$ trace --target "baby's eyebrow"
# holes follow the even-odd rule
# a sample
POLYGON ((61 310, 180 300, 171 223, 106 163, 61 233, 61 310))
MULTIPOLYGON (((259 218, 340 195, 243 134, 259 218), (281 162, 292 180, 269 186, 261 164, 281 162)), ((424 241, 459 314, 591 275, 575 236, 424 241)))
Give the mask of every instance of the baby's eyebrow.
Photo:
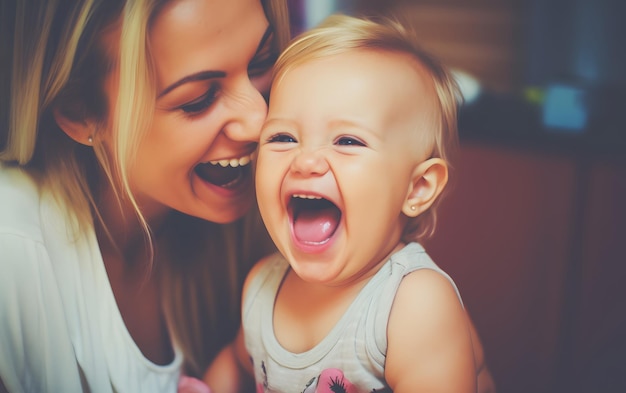
POLYGON ((271 129, 283 127, 284 128, 286 124, 290 124, 288 120, 284 120, 279 118, 273 118, 269 119, 266 119, 262 127, 262 132, 268 130, 266 129, 271 129))
POLYGON ((158 94, 157 99, 165 95, 174 89, 186 83, 191 82, 204 80, 216 78, 223 78, 226 76, 226 72, 222 71, 210 70, 205 71, 201 71, 184 77, 165 88, 158 94))

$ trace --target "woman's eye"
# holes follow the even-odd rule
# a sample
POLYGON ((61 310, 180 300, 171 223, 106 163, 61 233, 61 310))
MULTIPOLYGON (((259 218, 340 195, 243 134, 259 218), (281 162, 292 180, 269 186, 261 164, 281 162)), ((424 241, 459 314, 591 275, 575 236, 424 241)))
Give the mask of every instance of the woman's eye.
POLYGON ((218 83, 214 83, 209 88, 206 93, 194 100, 183 105, 179 107, 184 113, 191 115, 199 114, 207 110, 216 100, 219 87, 218 83))
POLYGON ((248 74, 252 83, 262 95, 266 103, 269 103, 269 97, 271 81, 271 70, 277 58, 277 55, 270 55, 272 56, 253 61, 248 68, 248 74))
POLYGON ((351 137, 344 136, 337 139, 335 143, 338 145, 343 146, 366 146, 366 144, 360 140, 355 138, 351 137))
POLYGON ((276 48, 277 46, 274 41, 274 35, 272 31, 268 29, 263 37, 261 41, 261 46, 248 66, 248 73, 250 78, 253 78, 265 75, 272 68, 278 57, 279 53, 276 48))
POLYGON ((268 138, 267 141, 269 143, 296 143, 297 141, 296 139, 291 136, 287 134, 277 134, 268 138))
POLYGON ((270 52, 262 53, 256 56, 250 63, 248 67, 248 74, 251 79, 262 76, 269 72, 277 60, 278 54, 272 51, 270 52))
POLYGON ((269 103, 269 93, 271 81, 271 71, 278 57, 279 53, 276 43, 274 41, 274 35, 271 30, 268 30, 262 39, 260 47, 252 60, 248 66, 248 75, 253 84, 260 92, 267 103, 269 103))

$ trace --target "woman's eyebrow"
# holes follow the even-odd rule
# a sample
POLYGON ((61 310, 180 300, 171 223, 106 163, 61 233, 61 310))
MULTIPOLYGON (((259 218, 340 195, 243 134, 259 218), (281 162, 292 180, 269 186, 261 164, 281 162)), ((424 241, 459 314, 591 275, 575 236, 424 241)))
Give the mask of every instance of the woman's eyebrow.
POLYGON ((210 79, 217 78, 222 78, 226 76, 226 73, 223 71, 202 71, 197 73, 186 76, 175 82, 165 88, 158 94, 157 99, 165 95, 174 89, 186 83, 191 82, 210 79))
MULTIPOLYGON (((222 71, 203 71, 186 76, 175 82, 165 88, 158 94, 157 98, 160 98, 181 85, 190 82, 215 78, 222 78, 226 76, 226 73, 222 71)), ((264 47, 268 39, 272 36, 273 30, 272 26, 268 25, 258 45, 256 53, 259 53, 264 47)))

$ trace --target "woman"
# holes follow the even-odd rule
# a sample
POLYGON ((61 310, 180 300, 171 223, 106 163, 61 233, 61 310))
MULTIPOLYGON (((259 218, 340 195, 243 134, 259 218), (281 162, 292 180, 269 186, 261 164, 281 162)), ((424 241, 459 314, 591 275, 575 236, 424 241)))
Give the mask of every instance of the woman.
POLYGON ((254 213, 247 214, 255 202, 249 161, 268 107, 263 97, 268 88, 269 69, 289 35, 284 2, 276 0, 78 0, 53 2, 2 2, 2 107, 0 125, 0 391, 72 392, 77 391, 112 392, 175 391, 180 373, 199 376, 222 345, 231 339, 238 325, 240 285, 250 263, 269 250, 269 243, 254 213))

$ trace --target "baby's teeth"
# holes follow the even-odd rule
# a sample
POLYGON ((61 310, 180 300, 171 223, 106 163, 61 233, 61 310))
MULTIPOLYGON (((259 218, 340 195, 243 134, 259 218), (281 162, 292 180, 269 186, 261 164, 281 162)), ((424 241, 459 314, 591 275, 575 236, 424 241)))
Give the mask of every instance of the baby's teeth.
POLYGON ((222 167, 225 167, 229 165, 230 161, 231 160, 220 160, 219 163, 222 167))
POLYGON ((246 156, 239 159, 239 165, 247 165, 250 161, 250 156, 246 156))

